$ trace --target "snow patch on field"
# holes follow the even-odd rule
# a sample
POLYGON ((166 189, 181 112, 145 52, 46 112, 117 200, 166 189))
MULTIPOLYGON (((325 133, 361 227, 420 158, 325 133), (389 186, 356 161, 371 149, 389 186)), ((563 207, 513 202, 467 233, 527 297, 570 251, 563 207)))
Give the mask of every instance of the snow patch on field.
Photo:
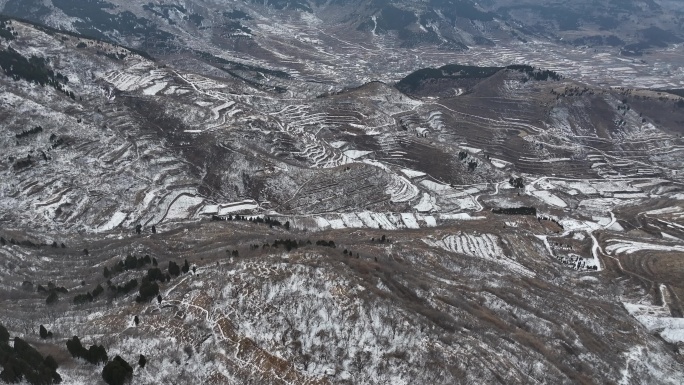
POLYGON ((198 196, 184 195, 180 195, 174 202, 170 207, 165 218, 166 220, 175 219, 186 219, 191 217, 195 213, 191 209, 200 205, 204 202, 204 198, 198 196))
POLYGON ((490 157, 490 161, 493 166, 497 168, 504 168, 510 164, 510 163, 499 159, 491 158, 490 157))
POLYGON ((658 378, 662 384, 682 384, 684 381, 684 375, 677 371, 668 370, 666 371, 663 364, 668 361, 665 355, 661 353, 655 352, 643 346, 633 346, 626 355, 626 367, 621 371, 622 377, 619 383, 621 385, 628 385, 636 383, 642 383, 637 378, 633 378, 633 372, 635 367, 637 367, 653 376, 652 378, 658 378))
POLYGON ((606 228, 607 229, 613 231, 620 232, 625 231, 625 229, 616 221, 606 228))
POLYGON ((561 199, 555 195, 547 191, 533 191, 532 194, 546 203, 550 205, 558 207, 563 208, 567 207, 567 204, 561 199))
POLYGON ((559 222, 566 232, 575 231, 589 231, 589 232, 601 229, 603 227, 597 223, 590 221, 582 220, 578 220, 570 218, 562 218, 559 222))
POLYGON ((605 247, 605 251, 615 254, 632 254, 636 252, 649 250, 650 251, 681 252, 684 252, 684 246, 678 245, 666 245, 649 243, 626 240, 618 240, 612 239, 606 242, 610 244, 605 247))
MULTIPOLYGON (((354 213, 337 213, 297 216, 288 216, 278 217, 281 222, 290 221, 292 228, 309 230, 342 229, 355 229, 368 228, 392 230, 403 229, 417 229, 437 226, 438 222, 443 223, 453 221, 468 221, 486 219, 480 216, 475 217, 466 213, 430 215, 422 215, 418 213, 404 212, 400 213, 363 211, 354 213)), ((215 214, 218 209, 218 205, 207 205, 202 209, 201 214, 215 214)))
POLYGON ((159 82, 154 84, 154 85, 143 90, 143 94, 153 96, 164 89, 167 85, 169 83, 165 82, 159 82))
POLYGON ((478 235, 459 232, 457 235, 448 235, 441 240, 423 239, 424 242, 429 245, 439 247, 448 251, 454 252, 471 256, 494 262, 502 265, 512 272, 527 276, 534 276, 536 274, 512 259, 504 255, 503 250, 499 244, 499 238, 491 234, 484 234, 478 235))
POLYGON ((254 210, 258 208, 259 204, 255 201, 251 200, 245 200, 245 201, 224 205, 219 205, 218 215, 227 215, 231 213, 254 210))
POLYGON ((385 214, 379 213, 371 213, 372 218, 373 218, 378 225, 380 228, 380 226, 384 229, 393 230, 397 229, 397 225, 396 227, 388 218, 385 214))
POLYGON ((420 182, 420 183, 425 187, 432 191, 437 192, 443 192, 448 190, 452 190, 452 187, 448 185, 439 183, 429 180, 424 180, 420 182))
POLYGON ((357 214, 359 218, 363 223, 365 227, 374 228, 379 228, 378 224, 375 221, 372 215, 372 213, 368 212, 359 212, 361 213, 357 213, 357 214))
POLYGON ((346 228, 346 226, 344 221, 341 217, 339 218, 328 218, 327 220, 331 229, 342 229, 346 228))
POLYGON ((658 306, 637 304, 622 302, 628 312, 633 316, 651 332, 657 332, 662 338, 671 343, 677 343, 684 342, 684 318, 675 318, 670 316, 670 309, 666 306, 658 306))
POLYGON ((617 206, 618 206, 625 202, 615 198, 597 198, 595 199, 588 199, 580 201, 578 205, 579 209, 584 209, 592 212, 603 213, 612 209, 617 206))
POLYGON ((647 211, 643 214, 651 215, 670 214, 676 213, 679 213, 683 211, 682 207, 674 206, 670 207, 659 209, 647 211))
POLYGON ((467 213, 457 213, 453 214, 439 214, 439 218, 443 220, 475 220, 486 219, 486 217, 480 216, 473 217, 467 213))
POLYGON ((99 231, 108 231, 113 229, 121 224, 125 219, 127 215, 127 214, 123 212, 117 211, 112 216, 108 222, 99 228, 99 231))
POLYGON ((405 175, 410 178, 417 178, 426 176, 426 173, 410 169, 402 169, 401 172, 405 175))
POLYGON ((632 192, 637 193, 641 192, 641 190, 632 186, 626 181, 602 181, 598 182, 592 182, 593 187, 603 193, 608 192, 632 192))
POLYGON ((436 227, 437 225, 436 219, 432 216, 424 216, 422 218, 428 227, 436 227))
POLYGON ((482 149, 465 146, 463 145, 459 145, 459 148, 464 150, 473 154, 478 154, 482 153, 483 150, 482 149))
POLYGON ((206 205, 200 210, 199 214, 204 215, 213 215, 226 216, 230 214, 238 212, 251 211, 258 209, 260 207, 259 203, 254 200, 249 199, 241 201, 224 204, 216 204, 206 205))
POLYGON ((363 222, 362 222, 356 214, 352 213, 342 213, 341 216, 346 228, 363 228, 364 226, 363 222))
POLYGON ((592 220, 596 222, 603 227, 607 227, 611 222, 611 217, 594 216, 593 215, 592 220))
POLYGON ((410 213, 402 213, 401 216, 403 222, 406 226, 407 228, 412 229, 419 229, 420 227, 414 215, 410 213))
POLYGON ((417 197, 420 192, 418 188, 405 178, 397 175, 392 175, 392 178, 386 189, 386 193, 391 196, 391 202, 396 203, 407 202, 412 200, 417 197))
POLYGON ((118 89, 124 91, 133 91, 141 88, 148 87, 148 85, 153 84, 150 88, 153 90, 161 84, 163 83, 162 87, 155 91, 153 95, 158 92, 166 86, 166 82, 155 82, 167 76, 166 72, 158 70, 150 70, 150 64, 142 62, 128 68, 126 71, 115 71, 108 73, 103 76, 103 79, 115 86, 118 89))
POLYGON ((672 241, 680 241, 682 240, 678 238, 667 233, 663 232, 661 232, 661 236, 665 239, 672 241))
POLYGON ((229 101, 211 109, 212 115, 212 119, 214 120, 218 120, 220 116, 220 113, 222 110, 230 108, 236 104, 234 101, 229 101))
POLYGON ((435 198, 430 195, 427 193, 423 193, 423 196, 418 204, 413 207, 419 212, 428 212, 433 210, 435 205, 435 198))
POLYGON ((357 159, 372 153, 372 151, 349 150, 345 151, 344 150, 344 155, 351 159, 357 159))

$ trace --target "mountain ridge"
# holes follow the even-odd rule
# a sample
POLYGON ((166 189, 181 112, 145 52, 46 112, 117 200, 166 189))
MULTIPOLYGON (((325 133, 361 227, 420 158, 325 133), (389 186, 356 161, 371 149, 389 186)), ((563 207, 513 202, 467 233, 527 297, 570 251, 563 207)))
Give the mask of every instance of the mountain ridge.
MULTIPOLYGON (((507 65, 420 48, 428 60, 403 54, 412 50, 391 42, 396 51, 373 50, 356 42, 328 33, 333 27, 316 35, 261 34, 260 47, 293 54, 275 61, 255 47, 251 57, 202 45, 152 57, 112 44, 12 20, 0 36, 0 52, 12 50, 39 70, 35 73, 0 72, 0 145, 5 151, 0 160, 0 293, 3 297, 0 339, 18 338, 34 347, 67 384, 104 384, 102 360, 123 367, 135 383, 277 384, 488 383, 682 383, 683 227, 682 191, 684 98, 665 91, 591 84, 563 70, 501 58, 507 65), (293 53, 313 46, 319 49, 295 60, 293 53), (75 339, 95 348, 88 349, 73 349, 75 339), (401 83, 417 86, 403 94, 401 83)), ((181 20, 169 4, 153 8, 167 19, 201 28, 209 17, 181 20)), ((261 27, 296 30, 311 13, 296 11, 297 19, 261 27)), ((4 377, 16 366, 2 362, 4 377)), ((185 15, 201 12, 184 4, 185 15)))

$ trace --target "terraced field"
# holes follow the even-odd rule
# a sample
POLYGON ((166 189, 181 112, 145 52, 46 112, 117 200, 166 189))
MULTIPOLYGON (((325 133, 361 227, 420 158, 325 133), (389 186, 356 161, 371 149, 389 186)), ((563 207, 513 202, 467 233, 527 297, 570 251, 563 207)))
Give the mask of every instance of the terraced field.
MULTIPOLYGON (((0 38, 0 49, 28 57, 39 55, 53 73, 65 74, 70 79, 58 87, 0 73, 0 145, 6 150, 0 161, 0 293, 5 297, 0 321, 13 333, 56 355, 68 383, 96 383, 100 375, 62 349, 66 339, 78 334, 88 343, 105 343, 111 354, 149 357, 149 367, 135 369, 135 381, 152 384, 169 382, 282 384, 427 383, 682 383, 682 324, 684 208, 680 97, 650 90, 601 88, 561 78, 535 79, 537 72, 503 68, 464 79, 426 78, 405 94, 393 85, 373 81, 357 88, 335 90, 323 84, 312 85, 276 71, 215 58, 212 66, 157 62, 128 49, 73 35, 48 32, 15 20, 16 39, 0 38), (135 301, 151 262, 125 268, 116 267, 128 255, 155 257, 164 274, 159 283, 161 300, 135 301), (48 325, 55 335, 51 342, 34 338, 37 324, 48 325), (101 296, 77 305, 75 295, 91 295, 98 284, 107 288, 101 296), (173 274, 169 262, 187 261, 183 274, 173 274), (124 288, 135 277, 141 286, 124 288), (47 305, 48 292, 59 298, 47 305)), ((176 61, 192 61, 194 56, 177 53, 176 61)))

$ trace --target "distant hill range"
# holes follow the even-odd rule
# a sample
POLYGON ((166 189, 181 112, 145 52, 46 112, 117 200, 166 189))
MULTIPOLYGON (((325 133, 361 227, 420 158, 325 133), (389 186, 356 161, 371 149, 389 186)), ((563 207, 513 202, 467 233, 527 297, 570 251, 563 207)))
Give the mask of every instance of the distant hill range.
MULTIPOLYGON (((325 62, 318 54, 323 50, 334 55, 345 55, 351 51, 367 47, 373 55, 373 48, 369 46, 405 49, 422 47, 450 52, 466 51, 473 48, 512 46, 542 41, 564 47, 612 47, 623 56, 640 56, 654 49, 659 49, 684 41, 684 12, 678 1, 555 1, 531 1, 491 0, 478 2, 467 0, 390 1, 386 0, 308 0, 236 1, 226 5, 206 0, 152 2, 141 0, 0 0, 0 13, 144 50, 155 56, 192 54, 201 59, 197 52, 233 52, 248 60, 282 66, 297 67, 292 61, 303 67, 293 69, 301 73, 312 70, 299 61, 325 62), (293 60, 282 58, 289 55, 293 60)), ((374 72, 392 70, 391 66, 382 66, 374 72)))

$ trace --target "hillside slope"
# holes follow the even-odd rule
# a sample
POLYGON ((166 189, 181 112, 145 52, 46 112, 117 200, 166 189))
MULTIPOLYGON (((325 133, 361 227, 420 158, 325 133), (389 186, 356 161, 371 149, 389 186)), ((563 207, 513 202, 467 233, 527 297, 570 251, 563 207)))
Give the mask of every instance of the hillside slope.
POLYGON ((102 366, 71 355, 65 342, 77 335, 86 346, 103 345, 111 363, 117 354, 133 365, 133 383, 277 384, 572 383, 683 383, 682 339, 684 224, 682 183, 684 100, 676 94, 652 90, 590 86, 546 70, 518 65, 475 67, 456 64, 423 69, 395 83, 373 81, 351 88, 330 87, 289 74, 207 56, 209 63, 178 55, 167 61, 116 45, 15 20, 3 21, 0 37, 0 145, 6 151, 0 159, 0 291, 2 299, 1 325, 54 359, 64 383, 102 384, 102 366), (52 337, 39 338, 39 324, 52 332, 52 337), (146 357, 146 367, 136 366, 140 353, 146 357))

